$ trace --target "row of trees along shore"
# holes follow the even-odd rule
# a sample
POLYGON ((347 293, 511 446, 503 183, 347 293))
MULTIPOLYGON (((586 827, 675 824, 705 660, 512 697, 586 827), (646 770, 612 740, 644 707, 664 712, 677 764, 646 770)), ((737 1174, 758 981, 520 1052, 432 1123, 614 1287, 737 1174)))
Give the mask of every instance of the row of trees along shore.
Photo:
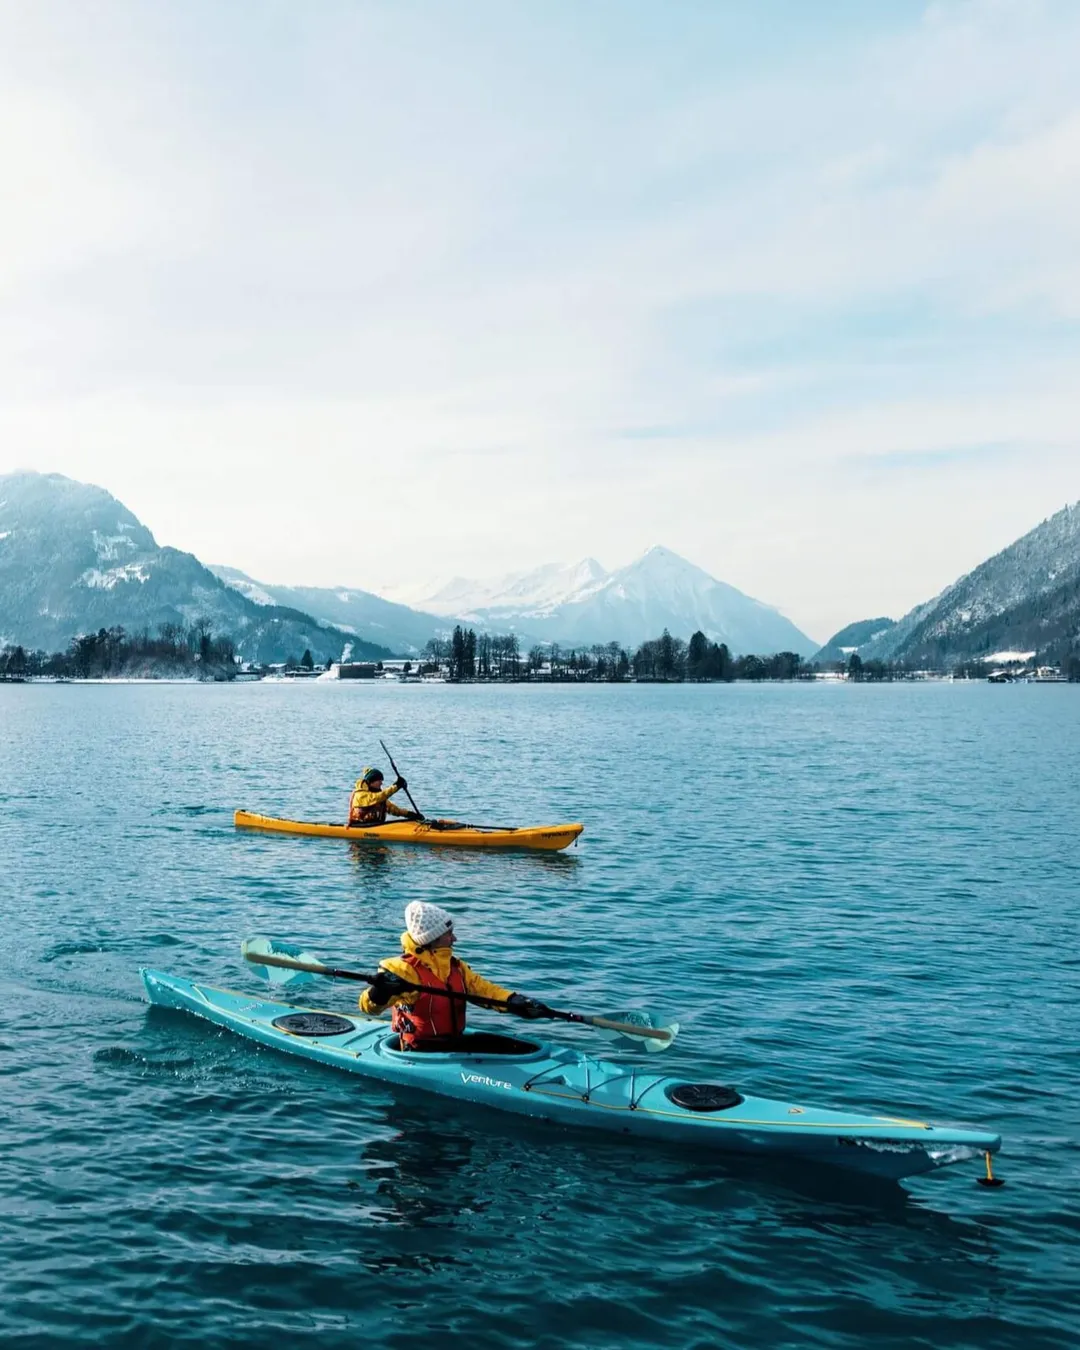
MULTIPOLYGON (((806 662, 795 652, 733 657, 725 643, 712 642, 699 630, 686 642, 664 630, 660 637, 644 642, 633 651, 615 642, 578 648, 534 646, 523 654, 517 636, 478 633, 458 625, 450 639, 431 639, 416 667, 416 674, 441 674, 451 681, 504 680, 583 682, 716 682, 811 679, 819 675, 838 673, 860 683, 909 679, 926 672, 902 665, 862 659, 853 652, 846 661, 822 665, 806 662)), ((22 646, 0 647, 0 679, 146 677, 169 675, 219 680, 234 678, 240 666, 232 638, 214 636, 209 619, 189 625, 164 623, 153 636, 147 629, 133 636, 118 626, 74 638, 65 652, 26 651, 22 646)), ((992 671, 983 661, 971 660, 956 665, 950 673, 959 678, 985 679, 992 671)), ((1060 664, 1063 677, 1080 683, 1080 652, 1068 655, 1060 664)), ((286 670, 312 671, 315 664, 309 650, 284 664, 286 670)))
POLYGON ((214 679, 228 679, 235 675, 238 666, 234 641, 228 637, 215 637, 209 620, 196 620, 191 626, 164 622, 153 635, 147 629, 137 634, 128 634, 123 627, 116 626, 73 638, 66 651, 49 654, 41 650, 28 651, 21 646, 0 649, 0 676, 17 679, 38 676, 61 678, 95 678, 182 675, 214 679))
POLYGON ((523 654, 516 635, 497 636, 458 626, 449 640, 433 639, 428 643, 417 671, 421 674, 442 674, 452 681, 490 679, 610 682, 635 681, 681 682, 811 678, 814 672, 793 651, 766 656, 733 657, 725 644, 712 642, 697 631, 688 643, 665 630, 659 638, 646 641, 632 651, 616 642, 574 648, 533 646, 523 654))
MULTIPOLYGON (((491 635, 458 625, 450 639, 431 639, 416 670, 418 674, 441 674, 451 680, 515 680, 617 682, 623 681, 712 682, 812 679, 820 675, 840 674, 855 682, 881 682, 916 678, 926 673, 926 667, 861 659, 855 652, 844 661, 823 664, 806 662, 795 652, 733 657, 726 644, 713 642, 699 630, 686 642, 664 630, 660 637, 646 641, 632 651, 616 643, 575 648, 533 646, 524 654, 515 635, 491 635)), ((936 673, 983 680, 992 672, 988 665, 975 659, 936 673)), ((1060 672, 1070 680, 1080 682, 1080 652, 1063 659, 1060 672)))

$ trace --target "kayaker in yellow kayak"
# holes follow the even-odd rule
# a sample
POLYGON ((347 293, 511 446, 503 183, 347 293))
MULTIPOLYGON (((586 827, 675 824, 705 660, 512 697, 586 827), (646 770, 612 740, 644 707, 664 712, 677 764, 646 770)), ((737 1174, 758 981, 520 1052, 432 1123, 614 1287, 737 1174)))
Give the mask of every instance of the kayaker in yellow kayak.
POLYGON ((406 779, 398 777, 389 788, 383 789, 384 776, 381 770, 370 767, 356 783, 351 796, 348 823, 349 827, 384 824, 388 814, 408 820, 420 820, 424 818, 420 813, 403 810, 389 800, 394 794, 407 787, 406 779))
POLYGON ((438 905, 413 900, 405 909, 406 930, 401 936, 402 956, 382 960, 376 980, 360 995, 359 1006, 366 1014, 376 1014, 388 1006, 392 1008, 392 1029, 399 1034, 401 1050, 443 1052, 462 1047, 467 1005, 464 998, 449 998, 414 992, 408 986, 422 986, 493 1000, 507 1007, 495 1009, 528 1019, 543 1017, 547 1009, 541 1004, 483 978, 451 953, 455 940, 452 915, 438 905))

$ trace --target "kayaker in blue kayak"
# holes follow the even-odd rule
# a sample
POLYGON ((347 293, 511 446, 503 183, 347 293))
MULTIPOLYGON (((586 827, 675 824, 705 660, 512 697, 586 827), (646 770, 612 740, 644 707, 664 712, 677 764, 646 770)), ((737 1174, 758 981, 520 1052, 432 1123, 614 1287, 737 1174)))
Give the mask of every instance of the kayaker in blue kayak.
POLYGON ((360 997, 359 1006, 366 1014, 377 1014, 388 1006, 392 1008, 392 1029, 399 1034, 401 1050, 444 1052, 461 1048, 466 1022, 466 994, 506 1005, 497 1009, 528 1019, 542 1017, 547 1010, 541 1004, 483 978, 451 953, 455 940, 452 917, 444 908, 431 903, 412 901, 405 909, 406 931, 401 935, 402 955, 381 961, 378 976, 360 997), (413 992, 418 985, 459 994, 457 998, 413 992))
POLYGON ((401 809, 389 799, 396 793, 407 788, 406 780, 399 776, 389 788, 383 789, 384 775, 379 768, 368 768, 356 783, 351 796, 348 823, 349 827, 375 825, 385 823, 388 814, 408 820, 424 819, 421 813, 401 809))

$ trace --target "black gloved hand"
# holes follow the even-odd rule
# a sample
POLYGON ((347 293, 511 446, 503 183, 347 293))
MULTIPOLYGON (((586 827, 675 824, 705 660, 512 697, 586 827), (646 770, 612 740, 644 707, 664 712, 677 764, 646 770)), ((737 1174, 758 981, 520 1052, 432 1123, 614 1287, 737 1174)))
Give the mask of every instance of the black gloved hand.
POLYGON ((517 993, 512 993, 507 1001, 506 1012, 529 1020, 533 1020, 544 1017, 548 1011, 545 1005, 517 993))
POLYGON ((425 818, 422 812, 415 811, 411 811, 406 814, 406 819, 413 821, 423 821, 425 818))
POLYGON ((407 782, 405 778, 399 775, 396 779, 394 784, 395 788, 402 790, 407 789, 407 782))
POLYGON ((385 1006, 391 999, 400 994, 410 992, 414 985, 391 972, 380 970, 368 989, 372 1001, 379 1006, 385 1006))

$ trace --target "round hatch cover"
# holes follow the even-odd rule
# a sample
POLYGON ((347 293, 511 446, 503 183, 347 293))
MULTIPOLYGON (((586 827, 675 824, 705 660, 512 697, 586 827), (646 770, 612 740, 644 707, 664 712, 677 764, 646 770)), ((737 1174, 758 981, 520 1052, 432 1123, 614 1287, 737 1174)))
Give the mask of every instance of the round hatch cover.
POLYGON ((339 1035, 355 1029, 355 1024, 349 1019, 335 1014, 320 1012, 299 1012, 279 1016, 273 1020, 272 1024, 275 1028, 294 1035, 314 1037, 339 1035))
POLYGON ((741 1104, 745 1098, 732 1087, 716 1084, 691 1084, 687 1083, 666 1088, 666 1096, 675 1104, 686 1110, 708 1112, 724 1110, 741 1104))

